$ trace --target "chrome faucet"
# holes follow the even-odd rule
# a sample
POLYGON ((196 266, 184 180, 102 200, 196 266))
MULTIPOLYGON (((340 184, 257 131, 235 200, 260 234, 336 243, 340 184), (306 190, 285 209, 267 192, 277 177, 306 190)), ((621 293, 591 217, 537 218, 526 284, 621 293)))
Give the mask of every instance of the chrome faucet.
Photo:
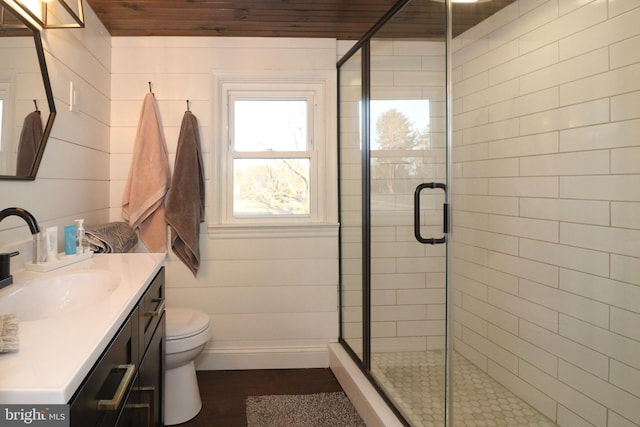
POLYGON ((14 207, 10 207, 12 208, 7 208, 0 211, 0 222, 5 218, 9 216, 17 216, 21 218, 26 222, 29 227, 30 231, 33 236, 33 262, 35 265, 38 261, 39 255, 38 253, 40 249, 39 240, 39 236, 40 230, 36 220, 34 216, 25 209, 14 207))

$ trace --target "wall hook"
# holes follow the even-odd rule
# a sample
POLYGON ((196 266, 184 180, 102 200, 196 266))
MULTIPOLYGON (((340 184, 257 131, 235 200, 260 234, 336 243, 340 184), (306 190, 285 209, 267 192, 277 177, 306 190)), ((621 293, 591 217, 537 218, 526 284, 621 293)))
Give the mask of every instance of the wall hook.
POLYGON ((187 111, 191 112, 190 111, 190 101, 188 100, 186 100, 187 107, 187 111))
POLYGON ((152 87, 152 82, 150 81, 148 82, 149 88, 149 92, 153 94, 152 87))
POLYGON ((38 112, 39 112, 38 104, 36 99, 33 100, 35 107, 35 111, 38 112))

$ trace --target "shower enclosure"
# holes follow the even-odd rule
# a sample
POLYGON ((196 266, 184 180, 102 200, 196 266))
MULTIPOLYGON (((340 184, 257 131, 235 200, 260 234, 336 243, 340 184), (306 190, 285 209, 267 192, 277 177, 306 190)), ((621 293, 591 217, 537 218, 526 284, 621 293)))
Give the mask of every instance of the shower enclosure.
POLYGON ((475 5, 426 0, 401 1, 339 61, 339 132, 341 291, 341 344, 406 426, 439 426, 443 425, 632 426, 640 424, 640 58, 640 3, 629 0, 499 0, 475 5))

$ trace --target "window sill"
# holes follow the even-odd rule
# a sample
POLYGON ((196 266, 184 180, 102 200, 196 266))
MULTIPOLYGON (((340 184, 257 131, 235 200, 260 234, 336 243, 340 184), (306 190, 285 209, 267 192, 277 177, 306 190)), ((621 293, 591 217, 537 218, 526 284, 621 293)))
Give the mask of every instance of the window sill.
POLYGON ((321 237, 338 237, 339 223, 300 223, 298 224, 289 224, 285 225, 269 224, 235 225, 210 225, 208 228, 208 235, 210 239, 223 238, 246 239, 269 238, 298 238, 321 237))

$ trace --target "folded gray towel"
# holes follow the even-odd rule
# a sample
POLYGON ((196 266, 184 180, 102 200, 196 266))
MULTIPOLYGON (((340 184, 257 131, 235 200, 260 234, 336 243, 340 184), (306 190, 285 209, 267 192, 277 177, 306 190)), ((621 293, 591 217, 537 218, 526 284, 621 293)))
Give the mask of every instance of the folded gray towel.
POLYGON ((85 240, 88 244, 90 249, 95 253, 124 253, 128 252, 134 248, 138 241, 138 237, 134 229, 125 222, 113 222, 95 226, 87 227, 85 231, 85 240))

